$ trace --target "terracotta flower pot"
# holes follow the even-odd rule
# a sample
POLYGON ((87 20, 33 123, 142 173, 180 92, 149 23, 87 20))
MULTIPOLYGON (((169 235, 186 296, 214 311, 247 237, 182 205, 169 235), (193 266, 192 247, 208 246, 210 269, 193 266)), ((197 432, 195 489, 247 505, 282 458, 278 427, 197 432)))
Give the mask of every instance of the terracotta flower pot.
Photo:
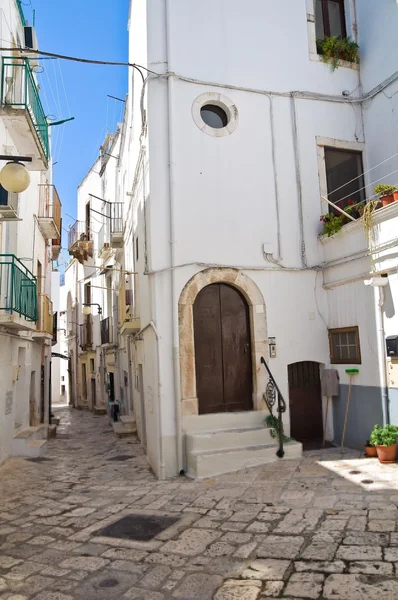
POLYGON ((396 463, 397 444, 395 444, 391 446, 376 446, 378 459, 382 463, 396 463))
POLYGON ((392 194, 387 194, 389 195, 382 196, 380 199, 382 203, 382 206, 386 206, 390 204, 394 201, 394 195, 392 194))
POLYGON ((394 192, 393 195, 394 201, 398 201, 398 191, 396 192, 394 192))
POLYGON ((365 446, 365 452, 368 457, 376 457, 377 455, 377 450, 375 446, 365 446))

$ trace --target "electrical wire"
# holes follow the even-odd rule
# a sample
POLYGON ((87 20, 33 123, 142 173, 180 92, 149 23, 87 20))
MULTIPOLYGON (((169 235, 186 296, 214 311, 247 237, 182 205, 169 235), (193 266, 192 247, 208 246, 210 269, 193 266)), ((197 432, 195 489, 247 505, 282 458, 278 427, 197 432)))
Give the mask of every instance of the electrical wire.
POLYGON ((398 152, 388 158, 362 173, 358 176, 337 188, 327 194, 326 193, 326 197, 331 196, 329 195, 333 194, 341 189, 347 185, 359 179, 373 170, 384 164, 390 160, 398 156, 398 152))
MULTIPOLYGON (((132 67, 138 71, 143 79, 144 81, 144 76, 141 70, 142 69, 147 72, 157 76, 163 76, 163 74, 155 72, 145 67, 145 66, 134 63, 119 61, 104 61, 71 56, 37 50, 28 48, 25 49, 21 47, 19 48, 13 48, 13 50, 20 50, 21 52, 28 51, 31 53, 39 54, 44 56, 88 64, 92 64, 110 66, 132 67)), ((6 51, 10 50, 10 48, 0 48, 0 51, 6 51)))
MULTIPOLYGON (((369 183, 369 187, 387 178, 391 175, 397 173, 398 173, 398 169, 397 169, 393 171, 384 176, 377 179, 372 182, 369 183)), ((349 198, 354 194, 351 193, 338 200, 341 202, 349 198)), ((368 186, 366 185, 354 191, 356 193, 363 190, 365 190, 368 186)), ((367 198, 361 202, 365 202, 374 198, 374 196, 370 196, 372 197, 367 198)))

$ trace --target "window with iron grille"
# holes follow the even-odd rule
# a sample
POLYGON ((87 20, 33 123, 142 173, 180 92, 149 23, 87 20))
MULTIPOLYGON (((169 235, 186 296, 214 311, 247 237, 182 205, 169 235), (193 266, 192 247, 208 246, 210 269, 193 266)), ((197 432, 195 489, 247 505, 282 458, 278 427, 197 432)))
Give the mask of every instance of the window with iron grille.
MULTIPOLYGON (((343 209, 350 205, 355 205, 365 200, 366 196, 363 169, 362 152, 342 149, 330 148, 324 147, 328 197, 329 200, 343 209)), ((340 215, 336 210, 329 206, 329 212, 333 212, 340 215)))
POLYGON ((356 326, 344 328, 332 329, 329 330, 329 338, 331 362, 333 364, 361 364, 361 359, 359 333, 359 328, 356 326))
POLYGON ((344 38, 347 36, 344 0, 315 0, 315 15, 316 35, 317 39, 323 40, 326 38, 336 36, 340 38, 344 38))

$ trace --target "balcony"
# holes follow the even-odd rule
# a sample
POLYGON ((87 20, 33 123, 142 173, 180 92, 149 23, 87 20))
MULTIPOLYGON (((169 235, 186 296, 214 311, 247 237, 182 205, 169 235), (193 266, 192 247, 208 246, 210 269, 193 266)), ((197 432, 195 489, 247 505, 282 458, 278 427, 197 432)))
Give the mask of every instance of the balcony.
POLYGON ((52 239, 52 246, 51 248, 52 254, 51 256, 53 261, 58 260, 61 250, 61 238, 57 239, 52 239))
POLYGON ((36 331, 34 331, 32 337, 38 339, 44 338, 45 339, 52 339, 53 335, 53 306, 52 302, 48 296, 44 294, 39 294, 38 299, 38 318, 36 326, 36 331))
POLYGON ((87 315, 85 323, 79 325, 79 344, 80 348, 84 351, 88 350, 92 348, 93 341, 92 330, 92 324, 91 315, 87 315))
POLYGON ((103 319, 100 324, 101 326, 101 344, 103 345, 108 344, 112 344, 114 343, 113 326, 113 321, 112 317, 108 317, 108 318, 103 319))
POLYGON ((47 184, 39 184, 39 200, 38 223, 40 229, 43 235, 46 240, 59 240, 61 236, 61 203, 55 186, 47 184))
POLYGON ((108 228, 105 224, 100 230, 98 234, 98 257, 105 260, 109 257, 111 250, 110 246, 108 228))
POLYGON ((69 230, 68 235, 68 248, 69 254, 78 260, 82 264, 89 259, 93 257, 93 244, 91 232, 84 221, 76 221, 69 230))
POLYGON ((0 96, 0 115, 4 121, 16 148, 18 154, 22 156, 32 156, 33 161, 26 166, 31 170, 47 170, 50 153, 48 124, 40 98, 37 84, 28 58, 12 57, 2 57, 1 91, 0 96))
POLYGON ((110 209, 110 244, 112 248, 121 248, 123 245, 123 203, 118 202, 108 205, 110 209))
POLYGON ((21 330, 35 330, 38 317, 37 294, 37 284, 36 279, 33 275, 14 255, 6 254, 0 254, 0 325, 21 330))
POLYGON ((130 289, 126 289, 124 280, 120 289, 119 298, 120 331, 121 335, 136 334, 141 330, 140 319, 135 317, 133 313, 133 291, 130 289))

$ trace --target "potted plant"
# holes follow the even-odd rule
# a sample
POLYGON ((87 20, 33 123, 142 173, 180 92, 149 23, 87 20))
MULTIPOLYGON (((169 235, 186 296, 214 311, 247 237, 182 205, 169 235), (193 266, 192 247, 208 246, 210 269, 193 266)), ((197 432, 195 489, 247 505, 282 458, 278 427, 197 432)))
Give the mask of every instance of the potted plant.
POLYGON ((379 184, 373 189, 373 193, 380 198, 383 206, 390 204, 394 201, 394 193, 398 191, 397 186, 388 184, 379 184))
POLYGON ((377 450, 375 446, 370 443, 370 441, 369 439, 366 443, 365 447, 365 452, 366 456, 371 457, 376 457, 377 455, 377 450))
POLYGON ((396 462, 397 445, 398 435, 398 427, 393 425, 387 425, 383 427, 375 425, 370 437, 370 443, 376 447, 378 459, 382 463, 392 463, 396 462))
POLYGON ((348 37, 342 39, 337 36, 334 36, 323 39, 317 39, 317 47, 318 53, 322 56, 322 60, 327 63, 331 63, 333 71, 337 69, 339 65, 339 61, 342 60, 354 63, 359 63, 359 48, 358 44, 348 37))
POLYGON ((333 213, 325 213, 327 214, 321 215, 320 220, 323 224, 323 229, 322 234, 330 237, 336 233, 342 228, 343 224, 343 215, 338 216, 333 213))

